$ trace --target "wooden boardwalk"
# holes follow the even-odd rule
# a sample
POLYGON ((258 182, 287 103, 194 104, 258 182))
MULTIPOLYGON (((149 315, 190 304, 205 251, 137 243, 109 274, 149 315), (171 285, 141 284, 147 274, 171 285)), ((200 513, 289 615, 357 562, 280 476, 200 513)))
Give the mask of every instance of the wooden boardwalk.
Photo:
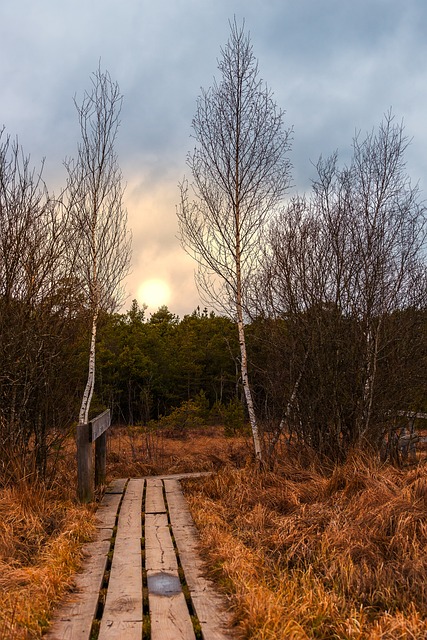
POLYGON ((117 480, 107 491, 97 511, 97 535, 95 540, 84 547, 85 558, 83 571, 77 575, 74 590, 56 613, 46 637, 50 640, 89 640, 95 636, 100 640, 194 640, 225 640, 232 637, 226 604, 204 576, 203 565, 197 551, 197 533, 180 486, 180 479, 198 474, 184 474, 143 479, 117 480))

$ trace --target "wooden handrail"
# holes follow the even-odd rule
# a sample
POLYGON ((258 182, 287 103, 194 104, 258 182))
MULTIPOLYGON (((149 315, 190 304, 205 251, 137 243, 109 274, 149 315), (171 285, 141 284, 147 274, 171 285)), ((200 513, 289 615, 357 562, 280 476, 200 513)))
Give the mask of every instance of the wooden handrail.
POLYGON ((77 493, 79 501, 85 503, 93 501, 95 488, 105 483, 106 473, 106 439, 107 431, 111 424, 110 410, 106 410, 92 420, 87 424, 77 425, 77 435, 76 439, 77 443, 77 493), (93 458, 92 443, 95 442, 95 470, 93 473, 93 458))
POLYGON ((396 416, 403 417, 419 419, 427 419, 427 413, 418 412, 404 411, 398 411, 396 416))

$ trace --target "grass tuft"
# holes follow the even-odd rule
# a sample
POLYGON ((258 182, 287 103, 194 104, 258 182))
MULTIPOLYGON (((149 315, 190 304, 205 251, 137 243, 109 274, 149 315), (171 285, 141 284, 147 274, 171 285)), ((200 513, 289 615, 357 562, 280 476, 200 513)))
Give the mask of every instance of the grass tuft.
POLYGON ((94 534, 93 509, 76 504, 71 493, 76 481, 68 477, 66 482, 49 489, 42 484, 23 481, 11 487, 5 487, 0 490, 0 638, 7 640, 27 640, 40 637, 48 625, 53 608, 67 590, 72 587, 73 577, 81 562, 81 546, 94 534))
POLYGON ((187 484, 188 496, 195 521, 201 533, 203 547, 211 575, 232 598, 236 623, 243 638, 265 640, 319 638, 386 639, 427 637, 427 582, 427 471, 425 467, 404 471, 382 466, 356 451, 346 463, 326 474, 314 465, 304 468, 298 460, 288 460, 281 469, 279 465, 274 473, 254 471, 251 467, 223 470, 215 476, 187 484))

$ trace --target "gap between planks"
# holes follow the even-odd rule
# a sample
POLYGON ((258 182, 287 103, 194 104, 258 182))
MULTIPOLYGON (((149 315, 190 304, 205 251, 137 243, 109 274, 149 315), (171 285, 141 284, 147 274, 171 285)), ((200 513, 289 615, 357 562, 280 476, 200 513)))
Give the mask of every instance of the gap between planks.
MULTIPOLYGON (((179 579, 178 564, 168 522, 168 513, 177 549, 194 610, 200 623, 204 640, 225 640, 231 637, 229 630, 231 622, 225 600, 218 595, 211 583, 204 577, 203 564, 198 553, 198 535, 178 480, 188 477, 199 477, 207 474, 195 473, 147 478, 145 507, 145 551, 151 630, 151 640, 194 640, 195 636, 191 619, 179 579), (167 505, 164 500, 163 486, 166 494, 167 505)), ((108 488, 97 512, 98 535, 95 542, 85 545, 85 571, 77 576, 75 592, 70 595, 54 618, 52 626, 46 637, 50 640, 89 640, 92 623, 96 613, 114 526, 119 505, 122 500, 108 588, 99 631, 99 640, 140 640, 142 636, 143 617, 141 543, 142 529, 141 522, 144 479, 120 479, 108 488)))
POLYGON ((50 628, 45 637, 49 640, 89 640, 93 621, 97 612, 100 590, 102 586, 119 505, 128 479, 115 480, 112 486, 108 488, 98 509, 96 516, 97 533, 94 541, 83 546, 82 552, 84 563, 81 571, 76 575, 74 590, 66 596, 53 617, 50 628))

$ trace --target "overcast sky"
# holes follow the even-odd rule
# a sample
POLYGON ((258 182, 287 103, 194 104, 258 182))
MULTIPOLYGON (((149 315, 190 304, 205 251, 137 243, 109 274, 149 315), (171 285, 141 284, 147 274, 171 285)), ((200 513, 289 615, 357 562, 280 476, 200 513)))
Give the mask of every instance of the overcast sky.
POLYGON ((161 279, 170 287, 169 309, 180 316, 193 311, 200 302, 194 284, 194 265, 178 244, 175 207, 179 199, 178 184, 186 173, 185 157, 191 146, 191 121, 201 87, 208 88, 217 72, 217 60, 229 34, 229 21, 235 15, 238 21, 245 19, 261 75, 273 91, 278 104, 286 113, 286 126, 294 126, 294 141, 290 157, 293 167, 294 191, 307 191, 314 176, 313 161, 338 149, 343 162, 347 159, 355 130, 365 132, 377 126, 390 107, 399 121, 403 119, 407 136, 413 139, 407 155, 408 171, 424 192, 427 188, 427 0, 202 0, 0 0, 0 123, 10 135, 16 136, 35 164, 46 158, 44 178, 53 192, 65 183, 64 157, 75 155, 79 134, 73 96, 79 99, 90 86, 90 76, 100 63, 119 84, 124 100, 118 144, 119 161, 127 184, 126 201, 133 238, 133 271, 126 283, 129 305, 132 298, 141 297, 141 286, 146 280, 161 279))

